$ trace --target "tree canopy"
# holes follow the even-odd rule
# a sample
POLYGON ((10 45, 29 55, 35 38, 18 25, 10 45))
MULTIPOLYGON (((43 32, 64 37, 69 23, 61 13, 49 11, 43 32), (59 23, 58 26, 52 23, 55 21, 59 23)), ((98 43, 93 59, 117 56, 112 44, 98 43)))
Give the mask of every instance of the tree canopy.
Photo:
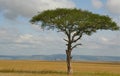
POLYGON ((73 32, 75 31, 79 32, 80 31, 84 33, 85 34, 90 35, 94 32, 96 32, 96 30, 118 30, 119 28, 115 22, 113 21, 112 20, 110 17, 104 15, 94 14, 91 12, 86 11, 78 9, 57 9, 55 10, 49 10, 42 12, 41 13, 37 15, 32 18, 31 22, 34 23, 42 22, 42 23, 41 27, 44 28, 52 29, 56 28, 60 31, 64 32, 64 31, 69 29, 73 32))

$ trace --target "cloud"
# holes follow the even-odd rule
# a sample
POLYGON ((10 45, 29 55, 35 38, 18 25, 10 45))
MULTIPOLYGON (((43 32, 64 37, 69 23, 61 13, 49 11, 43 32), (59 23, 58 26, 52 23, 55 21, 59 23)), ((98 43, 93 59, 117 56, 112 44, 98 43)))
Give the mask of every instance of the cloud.
POLYGON ((7 28, 1 27, 0 30, 0 39, 5 39, 3 40, 8 39, 9 39, 13 37, 16 37, 17 33, 18 35, 18 30, 14 28, 10 29, 11 28, 7 28))
MULTIPOLYGON (((26 55, 41 54, 53 54, 64 53, 65 48, 65 44, 62 39, 61 35, 52 31, 44 31, 44 34, 42 34, 42 33, 38 35, 39 34, 23 33, 18 33, 14 31, 17 29, 11 28, 0 28, 0 45, 1 51, 0 49, 0 54, 2 54, 7 55, 5 54, 14 55, 26 55)), ((38 31, 41 32, 43 31, 38 31)))
POLYGON ((107 0, 107 1, 105 6, 107 7, 105 7, 110 14, 110 16, 111 14, 113 19, 120 27, 120 7, 119 9, 120 5, 120 0, 107 0))
MULTIPOLYGON (((65 36, 63 34, 52 31, 44 31, 44 33, 42 33, 42 30, 40 30, 41 34, 26 33, 27 34, 19 33, 15 32, 15 29, 11 28, 10 27, 8 31, 8 28, 0 28, 0 45, 1 51, 0 49, 0 54, 4 54, 19 55, 25 55, 42 54, 52 54, 65 53, 65 48, 66 50, 65 44, 66 44, 63 40, 63 39, 65 36)), ((94 54, 94 52, 100 52, 97 54, 101 55, 106 52, 109 54, 106 55, 114 55, 112 54, 113 53, 108 53, 108 50, 110 51, 114 51, 114 52, 118 51, 119 53, 120 41, 120 32, 116 33, 118 34, 112 34, 112 32, 109 33, 112 35, 105 34, 104 35, 105 31, 103 31, 100 35, 100 31, 98 35, 97 33, 89 37, 90 36, 83 37, 80 41, 83 45, 73 50, 79 50, 80 52, 80 53, 77 51, 72 52, 75 54, 83 54, 82 51, 83 49, 85 52, 85 54, 93 53, 93 55, 97 55, 96 53, 94 54)))
POLYGON ((109 39, 105 37, 101 37, 100 40, 103 42, 108 42, 109 40, 109 39))
POLYGON ((98 9, 102 7, 103 5, 102 1, 98 0, 92 0, 92 5, 93 3, 94 8, 98 9))
POLYGON ((120 0, 107 0, 106 6, 109 11, 114 14, 119 14, 120 16, 120 7, 119 9, 120 5, 120 0))
POLYGON ((1 37, 6 34, 7 30, 3 28, 0 28, 0 37, 1 37))
POLYGON ((14 41, 18 43, 24 42, 28 41, 26 42, 32 42, 33 40, 33 35, 29 34, 23 34, 25 35, 21 35, 14 41))
POLYGON ((117 34, 115 37, 115 35, 108 37, 100 37, 99 39, 102 46, 103 44, 103 48, 105 46, 107 46, 112 49, 111 47, 118 46, 120 46, 119 42, 120 44, 120 39, 119 35, 120 35, 119 33, 117 37, 117 34))
POLYGON ((93 35, 89 37, 90 36, 85 36, 82 38, 82 42, 83 44, 82 48, 86 48, 89 49, 97 51, 95 50, 101 50, 101 52, 105 51, 106 50, 112 50, 110 51, 116 50, 114 51, 119 50, 120 50, 119 46, 120 48, 120 31, 115 32, 111 31, 98 31, 98 33, 94 34, 93 35), (108 34, 109 33, 111 34, 108 34), (114 48, 115 47, 117 48, 114 48))
POLYGON ((72 1, 68 0, 23 0, 25 1, 17 0, 0 0, 0 12, 2 12, 6 18, 11 19, 16 19, 16 17, 21 16, 30 18, 31 17, 39 12, 43 11, 44 10, 50 9, 61 8, 71 8, 75 7, 75 5, 72 1))
POLYGON ((93 7, 98 9, 104 6, 105 9, 106 7, 106 11, 107 9, 110 13, 115 14, 119 14, 120 16, 120 7, 119 9, 120 5, 120 0, 106 0, 106 2, 104 3, 100 0, 92 0, 92 5, 95 6, 93 7))
POLYGON ((119 9, 120 5, 120 0, 106 0, 105 3, 103 1, 99 0, 91 0, 92 4, 94 7, 94 8, 98 9, 103 8, 106 10, 108 15, 111 16, 111 17, 120 27, 120 7, 119 9))

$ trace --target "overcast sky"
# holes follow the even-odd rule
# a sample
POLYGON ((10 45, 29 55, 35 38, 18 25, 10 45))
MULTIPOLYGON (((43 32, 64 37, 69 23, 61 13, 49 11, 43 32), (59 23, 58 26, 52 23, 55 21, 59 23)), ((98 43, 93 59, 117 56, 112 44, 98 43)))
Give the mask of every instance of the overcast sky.
MULTIPOLYGON (((94 13, 96 13, 104 15, 109 15, 120 27, 120 0, 0 0, 0 55, 36 55, 61 54, 65 54, 66 47, 65 44, 66 44, 63 40, 63 38, 66 36, 62 33, 59 33, 55 31, 44 31, 38 27, 40 26, 32 25, 28 22, 31 18, 39 12, 49 9, 62 8, 79 8, 84 10, 88 10, 94 13)), ((104 31, 98 31, 91 36, 83 36, 81 40, 80 41, 83 45, 73 50, 75 51, 71 52, 74 54, 81 55, 91 55, 110 56, 120 56, 120 31, 108 31, 102 30, 104 31)))

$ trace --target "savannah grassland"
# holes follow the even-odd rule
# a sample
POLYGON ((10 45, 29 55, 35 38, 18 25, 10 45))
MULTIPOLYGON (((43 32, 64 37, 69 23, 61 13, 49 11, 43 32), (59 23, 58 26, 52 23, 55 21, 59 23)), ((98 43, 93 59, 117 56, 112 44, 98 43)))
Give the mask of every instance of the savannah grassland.
MULTIPOLYGON (((0 76, 67 76, 66 71, 66 62, 58 61, 40 61, 24 60, 0 60, 0 76)), ((98 62, 100 63, 96 62, 72 62, 72 67, 74 70, 74 74, 73 72, 72 76, 120 76, 120 63, 106 63, 98 62)))

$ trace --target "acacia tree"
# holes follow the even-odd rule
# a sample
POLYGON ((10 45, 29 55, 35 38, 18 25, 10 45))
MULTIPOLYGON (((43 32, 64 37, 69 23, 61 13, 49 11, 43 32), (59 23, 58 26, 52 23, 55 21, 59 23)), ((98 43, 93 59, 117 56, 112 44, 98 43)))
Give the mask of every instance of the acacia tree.
POLYGON ((72 50, 78 46, 82 44, 80 43, 75 43, 78 42, 81 38, 82 36, 86 34, 86 35, 90 35, 98 30, 118 30, 119 28, 115 22, 113 22, 111 18, 107 16, 104 15, 94 14, 91 12, 85 11, 78 9, 69 9, 64 8, 60 9, 52 10, 47 10, 42 12, 37 15, 36 15, 32 18, 30 22, 34 24, 40 24, 41 27, 45 29, 45 28, 50 29, 57 29, 59 31, 64 33, 67 37, 67 38, 63 40, 65 40, 67 44, 65 45, 67 46, 66 53, 67 70, 68 74, 72 73, 71 72, 71 58, 72 60, 71 54, 72 50))

